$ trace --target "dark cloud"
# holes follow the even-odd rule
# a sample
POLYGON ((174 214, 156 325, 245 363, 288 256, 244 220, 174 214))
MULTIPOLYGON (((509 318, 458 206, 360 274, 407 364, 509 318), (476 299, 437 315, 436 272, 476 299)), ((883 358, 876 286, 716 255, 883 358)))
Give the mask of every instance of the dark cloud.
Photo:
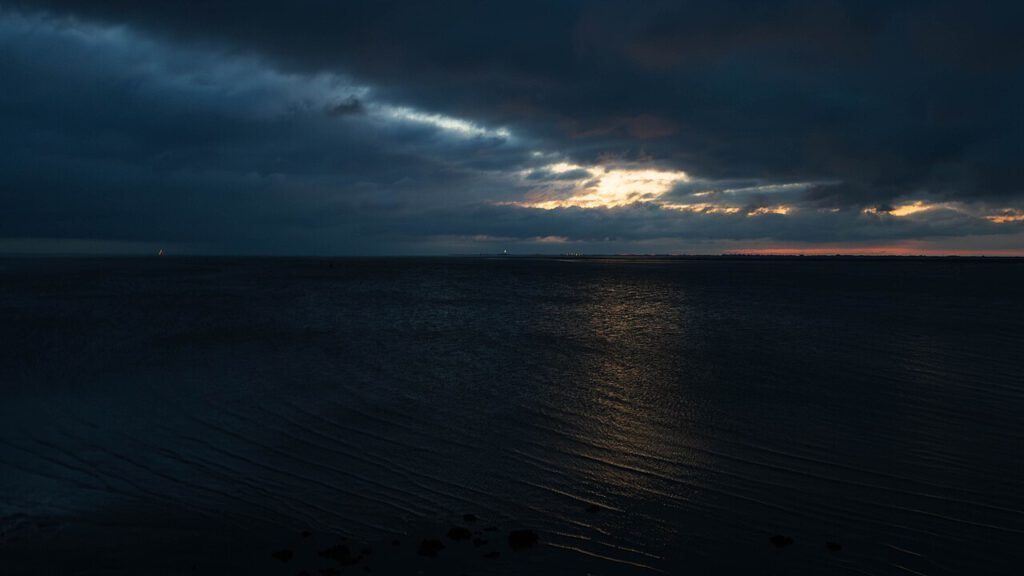
POLYGON ((336 104, 328 105, 326 112, 329 116, 335 117, 340 116, 344 116, 365 113, 365 107, 359 99, 354 97, 349 97, 344 100, 336 104))
POLYGON ((536 181, 561 180, 571 180, 573 181, 587 179, 591 176, 590 172, 581 168, 558 172, 554 172, 549 169, 540 169, 532 170, 526 177, 527 180, 536 181))
POLYGON ((435 238, 557 238, 616 247, 675 239, 809 242, 879 242, 915 238, 947 238, 1016 236, 1023 199, 1024 118, 1024 52, 1016 28, 1024 13, 1020 3, 940 1, 643 2, 608 1, 424 2, 212 1, 197 5, 168 0, 39 0, 0 5, 0 101, 1 237, 190 243, 224 251, 325 252, 411 252, 435 238), (616 208, 537 210, 515 205, 537 186, 565 186, 615 162, 689 173, 659 202, 616 208), (664 208, 663 203, 719 203, 740 209, 735 213, 664 208), (912 200, 933 203, 936 208, 901 218, 891 213, 912 200), (747 214, 785 203, 789 214, 747 214), (554 161, 582 166, 553 172, 554 161))

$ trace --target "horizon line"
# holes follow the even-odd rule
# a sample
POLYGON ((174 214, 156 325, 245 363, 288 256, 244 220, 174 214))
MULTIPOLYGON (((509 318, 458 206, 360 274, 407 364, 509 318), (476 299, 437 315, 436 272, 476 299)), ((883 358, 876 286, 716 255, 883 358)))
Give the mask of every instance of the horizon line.
POLYGON ((595 253, 568 252, 562 253, 535 253, 469 252, 426 254, 330 254, 214 253, 187 253, 167 254, 128 252, 88 253, 80 252, 0 253, 0 258, 15 258, 19 259, 76 258, 176 259, 183 258, 294 259, 371 259, 460 258, 568 258, 588 259, 597 258, 656 258, 671 259, 697 258, 701 259, 728 258, 770 259, 775 258, 816 258, 931 259, 963 258, 968 259, 1024 259, 1024 252, 1012 251, 1000 252, 969 251, 955 252, 840 252, 829 250, 797 251, 784 250, 757 249, 746 251, 731 251, 715 253, 595 253))

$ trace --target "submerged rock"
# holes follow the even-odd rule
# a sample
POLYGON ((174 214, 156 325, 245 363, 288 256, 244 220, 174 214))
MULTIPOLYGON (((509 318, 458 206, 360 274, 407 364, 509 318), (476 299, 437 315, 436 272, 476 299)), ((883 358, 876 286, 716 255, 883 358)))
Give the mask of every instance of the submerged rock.
POLYGON ((782 548, 791 545, 794 541, 792 537, 781 535, 776 534, 770 538, 770 542, 777 548, 782 548))
POLYGON ((272 557, 282 562, 288 562, 293 558, 294 554, 291 550, 287 549, 283 549, 278 551, 271 554, 272 557))
POLYGON ((514 530, 509 533, 508 540, 510 547, 514 550, 521 550, 535 545, 539 539, 537 533, 532 530, 526 529, 514 530))
POLYGON ((351 550, 347 544, 342 543, 330 548, 318 552, 319 556, 334 560, 343 565, 349 565, 357 563, 363 558, 362 554, 357 556, 352 554, 351 550))
POLYGON ((834 542, 826 542, 825 546, 829 551, 834 552, 838 552, 842 550, 842 546, 838 543, 834 542))
POLYGON ((418 553, 423 556, 430 557, 436 557, 441 550, 445 548, 444 544, 439 539, 425 539, 419 544, 418 553))
POLYGON ((453 527, 447 532, 447 537, 452 540, 459 541, 468 540, 472 537, 472 533, 467 528, 461 527, 453 527))

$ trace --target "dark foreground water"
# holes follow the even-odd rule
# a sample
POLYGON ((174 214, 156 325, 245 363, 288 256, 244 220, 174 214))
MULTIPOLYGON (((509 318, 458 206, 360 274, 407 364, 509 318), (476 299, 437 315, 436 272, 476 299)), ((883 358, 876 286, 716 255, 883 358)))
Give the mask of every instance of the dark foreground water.
POLYGON ((210 574, 461 573, 878 574, 1021 574, 1024 555, 1024 262, 959 260, 714 260, 676 261, 516 259, 303 260, 155 259, 0 259, 0 574, 210 574), (518 552, 508 548, 509 529, 536 530, 540 543, 518 552), (420 540, 438 537, 445 547, 435 559, 417 555, 420 540), (445 537, 452 526, 469 527, 477 543, 445 537), (318 555, 342 542, 351 554, 318 555), (287 563, 270 555, 286 548, 294 554, 287 563), (794 539, 789 546, 775 547, 774 534, 794 539))

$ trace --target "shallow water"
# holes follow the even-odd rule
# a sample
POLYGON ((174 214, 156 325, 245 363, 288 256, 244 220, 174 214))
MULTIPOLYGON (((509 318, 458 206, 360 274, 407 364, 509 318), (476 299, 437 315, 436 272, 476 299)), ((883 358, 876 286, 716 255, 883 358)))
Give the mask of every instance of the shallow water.
POLYGON ((1024 262, 1008 260, 823 260, 295 259, 165 259, 0 259, 0 555, 12 573, 189 574, 218 570, 293 574, 332 565, 314 552, 343 537, 373 545, 378 568, 423 537, 439 536, 469 512, 499 529, 477 550, 452 541, 436 561, 408 553, 397 567, 444 572, 454 565, 473 573, 684 573, 1017 574, 1024 556, 1024 262), (538 531, 540 545, 490 562, 478 558, 518 526, 538 531), (282 546, 299 554, 286 565, 269 557, 282 546), (768 539, 776 533, 794 538, 794 544, 776 549, 768 539), (403 543, 393 551, 381 547, 396 537, 403 543))

